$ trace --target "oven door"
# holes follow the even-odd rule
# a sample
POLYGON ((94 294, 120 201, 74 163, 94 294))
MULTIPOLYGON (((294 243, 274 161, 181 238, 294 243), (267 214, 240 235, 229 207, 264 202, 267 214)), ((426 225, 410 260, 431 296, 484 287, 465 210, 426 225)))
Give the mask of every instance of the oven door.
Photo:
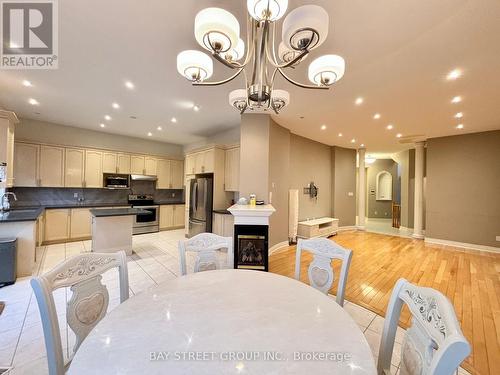
POLYGON ((133 208, 136 208, 145 210, 149 212, 148 214, 144 214, 138 215, 135 216, 134 227, 140 227, 147 226, 158 225, 158 222, 159 206, 133 206, 133 208))

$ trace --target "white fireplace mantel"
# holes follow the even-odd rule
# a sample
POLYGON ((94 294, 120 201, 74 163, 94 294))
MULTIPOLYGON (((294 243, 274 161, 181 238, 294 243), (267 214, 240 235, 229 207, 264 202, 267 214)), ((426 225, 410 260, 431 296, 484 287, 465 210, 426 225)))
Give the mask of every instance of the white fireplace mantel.
POLYGON ((240 205, 236 204, 232 206, 227 210, 234 216, 234 225, 264 225, 269 226, 269 217, 277 210, 271 205, 258 205, 254 206, 246 205, 240 205))

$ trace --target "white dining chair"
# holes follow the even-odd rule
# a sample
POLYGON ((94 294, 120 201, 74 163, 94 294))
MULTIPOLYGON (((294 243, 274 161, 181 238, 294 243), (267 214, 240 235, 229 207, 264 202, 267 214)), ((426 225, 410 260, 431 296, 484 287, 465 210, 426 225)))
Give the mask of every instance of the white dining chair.
POLYGON ((72 355, 68 362, 64 363, 63 351, 57 313, 54 301, 53 292, 60 288, 70 287, 73 294, 66 307, 66 319, 69 326, 75 334, 76 342, 73 351, 74 355, 87 335, 106 314, 109 302, 109 295, 106 286, 101 283, 103 273, 115 267, 119 269, 120 293, 120 302, 122 303, 129 298, 128 272, 126 254, 123 250, 116 253, 91 253, 77 255, 66 260, 50 271, 38 277, 31 279, 31 284, 38 303, 43 329, 50 375, 63 375, 71 363, 72 355))
POLYGON ((233 237, 224 237, 211 233, 201 233, 189 239, 179 241, 178 245, 180 258, 180 271, 182 275, 187 275, 186 256, 186 252, 188 251, 197 253, 194 268, 194 272, 198 272, 210 270, 214 270, 222 268, 217 255, 219 253, 224 249, 227 249, 227 268, 233 268, 234 255, 233 254, 233 237))
POLYGON ((468 342, 462 333, 451 302, 441 293, 433 289, 414 285, 404 279, 400 279, 394 287, 388 307, 383 330, 378 360, 378 375, 385 375, 390 374, 391 362, 396 332, 403 303, 408 307, 412 317, 411 325, 405 334, 401 351, 401 358, 400 371, 401 375, 450 375, 455 373, 463 360, 470 354, 471 348, 468 342))
POLYGON ((302 251, 307 251, 313 254, 313 260, 310 264, 308 270, 308 274, 310 285, 326 294, 331 288, 334 282, 335 278, 334 272, 331 265, 332 259, 340 259, 342 263, 336 298, 337 303, 341 306, 343 306, 348 273, 352 256, 352 251, 344 248, 333 241, 325 238, 316 238, 312 239, 299 239, 296 250, 295 279, 300 281, 301 263, 301 257, 302 251))

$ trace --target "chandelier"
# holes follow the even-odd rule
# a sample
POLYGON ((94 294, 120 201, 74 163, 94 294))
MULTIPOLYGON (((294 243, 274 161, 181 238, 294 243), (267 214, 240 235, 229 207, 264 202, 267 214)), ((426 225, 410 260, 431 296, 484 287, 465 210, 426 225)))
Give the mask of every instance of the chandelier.
POLYGON ((215 86, 227 83, 243 74, 245 81, 245 88, 232 91, 229 95, 229 104, 242 113, 248 111, 261 112, 274 111, 277 115, 290 101, 290 96, 287 91, 275 88, 275 79, 278 74, 293 85, 306 89, 326 89, 342 78, 345 70, 345 61, 341 56, 331 54, 320 56, 310 63, 307 76, 313 85, 298 82, 288 76, 285 70, 294 68, 305 60, 311 51, 321 46, 327 38, 329 25, 329 15, 322 7, 315 5, 303 5, 291 11, 284 20, 282 27, 282 39, 277 47, 276 34, 276 22, 283 17, 287 10, 288 0, 247 0, 247 44, 240 37, 240 25, 235 16, 224 9, 211 7, 200 11, 195 18, 194 34, 199 45, 210 52, 213 58, 224 65, 234 70, 232 75, 222 81, 206 81, 213 75, 213 60, 205 53, 195 50, 186 50, 177 55, 177 71, 195 86, 215 86))

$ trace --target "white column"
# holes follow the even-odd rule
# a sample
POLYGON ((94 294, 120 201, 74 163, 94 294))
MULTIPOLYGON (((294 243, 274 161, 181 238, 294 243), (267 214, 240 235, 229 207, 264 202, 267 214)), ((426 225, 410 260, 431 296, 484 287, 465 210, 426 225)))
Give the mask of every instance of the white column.
POLYGON ((358 159, 359 167, 358 180, 359 178, 358 185, 359 183, 358 190, 358 230, 365 230, 365 224, 366 202, 366 180, 365 157, 365 149, 361 147, 358 151, 358 159))
POLYGON ((419 239, 424 239, 423 230, 423 189, 424 167, 424 148, 425 142, 417 142, 415 145, 415 183, 414 206, 414 228, 413 237, 419 239))

